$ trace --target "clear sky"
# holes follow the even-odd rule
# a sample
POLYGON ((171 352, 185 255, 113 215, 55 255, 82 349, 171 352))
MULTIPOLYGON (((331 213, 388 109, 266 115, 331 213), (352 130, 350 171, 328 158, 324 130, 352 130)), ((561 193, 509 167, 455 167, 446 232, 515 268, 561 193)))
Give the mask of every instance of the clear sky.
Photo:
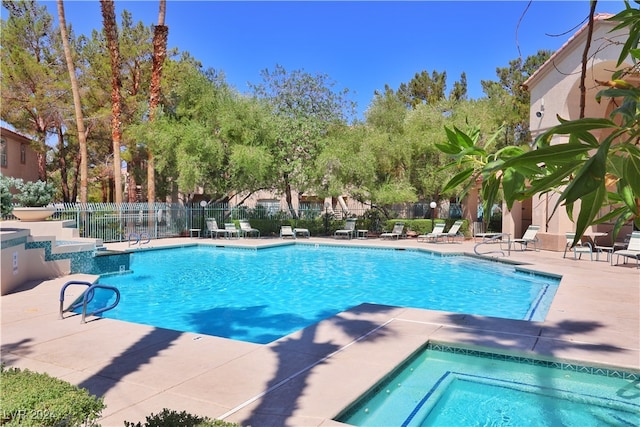
MULTIPOLYGON (((337 89, 348 88, 357 104, 360 117, 370 104, 375 90, 381 90, 387 84, 394 89, 423 70, 430 73, 434 70, 447 72, 447 94, 462 72, 466 72, 470 98, 483 97, 480 80, 497 80, 495 68, 508 66, 510 60, 535 54, 540 49, 556 50, 585 22, 589 11, 589 2, 585 0, 563 1, 419 1, 405 2, 391 1, 285 2, 263 1, 244 2, 234 1, 189 1, 167 0, 166 23, 169 28, 169 46, 188 52, 205 66, 225 72, 227 81, 241 92, 249 92, 247 82, 261 83, 260 70, 273 70, 277 63, 289 71, 302 70, 312 74, 327 74, 336 84, 337 89)), ((102 24, 99 0, 80 1, 64 0, 66 18, 76 32, 89 34, 92 29, 101 29, 102 24)), ((141 21, 148 25, 158 23, 158 0, 130 1, 115 1, 118 20, 123 9, 130 11, 135 22, 141 21)), ((607 1, 599 0, 597 11, 615 13, 625 8, 622 1, 607 1)), ((47 5, 57 21, 56 1, 45 1, 47 5)))

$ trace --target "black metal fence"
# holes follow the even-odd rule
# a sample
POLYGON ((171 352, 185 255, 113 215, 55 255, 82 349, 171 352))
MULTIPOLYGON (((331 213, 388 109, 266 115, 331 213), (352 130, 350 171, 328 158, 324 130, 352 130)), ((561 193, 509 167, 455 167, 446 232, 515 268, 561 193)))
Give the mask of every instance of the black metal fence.
MULTIPOLYGON (((132 233, 140 234, 144 233, 153 239, 189 235, 189 229, 199 229, 202 235, 207 235, 206 218, 215 218, 219 225, 236 220, 245 219, 251 220, 252 227, 258 228, 263 236, 277 235, 281 225, 288 224, 309 229, 312 235, 328 235, 343 225, 344 217, 341 212, 335 212, 316 203, 301 204, 295 212, 271 209, 259 205, 253 208, 242 206, 232 206, 223 203, 217 204, 125 203, 120 204, 110 203, 67 203, 56 204, 57 212, 53 215, 53 219, 74 221, 80 237, 100 239, 105 242, 127 241, 132 233)), ((431 218, 432 211, 428 203, 390 206, 386 210, 386 216, 378 209, 350 209, 348 216, 358 218, 358 227, 367 229, 373 232, 382 231, 388 219, 400 219, 431 218)), ((447 212, 440 211, 436 217, 460 218, 457 214, 462 212, 459 205, 452 205, 447 212)), ((14 219, 10 214, 3 219, 14 219)))

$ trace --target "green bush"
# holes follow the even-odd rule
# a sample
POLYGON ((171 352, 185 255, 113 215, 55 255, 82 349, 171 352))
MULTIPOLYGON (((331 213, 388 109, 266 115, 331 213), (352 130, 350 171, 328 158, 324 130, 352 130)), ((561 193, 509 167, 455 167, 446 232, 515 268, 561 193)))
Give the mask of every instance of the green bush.
POLYGON ((125 427, 238 427, 238 424, 218 420, 214 420, 207 417, 202 417, 190 414, 185 411, 179 412, 165 408, 158 414, 152 414, 146 417, 146 421, 143 425, 140 421, 136 423, 125 421, 125 427))
POLYGON ((11 214, 13 209, 12 204, 13 195, 11 194, 10 189, 13 185, 13 178, 2 176, 0 176, 0 212, 3 216, 11 214))
POLYGON ((54 200, 56 190, 53 185, 40 181, 28 181, 26 182, 21 179, 11 178, 4 178, 2 186, 14 187, 18 192, 12 196, 22 207, 41 207, 46 206, 54 200))
POLYGON ((0 412, 0 425, 7 426, 78 426, 83 425, 96 426, 96 422, 105 406, 102 399, 92 395, 87 391, 69 383, 49 376, 50 375, 14 368, 6 368, 0 365, 0 401, 2 405, 0 412))

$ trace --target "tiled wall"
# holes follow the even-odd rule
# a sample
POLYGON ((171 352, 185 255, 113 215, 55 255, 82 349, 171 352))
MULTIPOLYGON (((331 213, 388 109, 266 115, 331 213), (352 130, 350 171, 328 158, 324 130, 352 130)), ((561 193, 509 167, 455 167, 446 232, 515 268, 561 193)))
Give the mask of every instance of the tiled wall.
POLYGON ((32 280, 42 280, 69 274, 81 273, 98 275, 108 273, 129 271, 130 267, 129 253, 117 252, 100 253, 95 251, 95 246, 81 243, 77 245, 69 244, 53 247, 52 240, 31 241, 30 236, 18 235, 14 238, 9 238, 2 241, 2 279, 1 294, 12 292, 26 282, 32 280))
POLYGON ((640 374, 601 367, 592 367, 560 361, 550 361, 513 355, 491 353, 469 349, 430 342, 426 348, 430 350, 459 354, 496 360, 512 362, 570 371, 581 372, 594 375, 627 379, 634 381, 640 380, 640 374))

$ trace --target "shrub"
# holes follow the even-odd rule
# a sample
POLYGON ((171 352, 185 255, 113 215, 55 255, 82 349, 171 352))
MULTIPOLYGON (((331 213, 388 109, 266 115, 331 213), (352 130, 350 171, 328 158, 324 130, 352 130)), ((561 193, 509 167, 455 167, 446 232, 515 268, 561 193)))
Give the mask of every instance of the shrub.
POLYGON ((13 195, 11 194, 10 189, 13 185, 14 179, 4 176, 0 176, 0 212, 3 216, 8 215, 13 211, 12 203, 13 195))
POLYGON ((16 368, 7 369, 0 365, 0 399, 2 406, 0 424, 4 426, 64 426, 97 425, 96 422, 105 406, 102 399, 92 395, 87 391, 69 383, 49 376, 49 375, 16 368))
POLYGON ((27 207, 39 207, 46 206, 53 201, 55 194, 55 189, 51 184, 40 181, 29 181, 25 182, 20 179, 16 179, 14 185, 19 192, 14 197, 20 205, 27 207))
POLYGON ((125 427, 238 427, 238 424, 218 420, 214 420, 207 417, 202 417, 190 414, 185 411, 179 412, 165 408, 158 414, 152 414, 146 417, 146 421, 143 425, 140 421, 136 423, 125 421, 125 427))

